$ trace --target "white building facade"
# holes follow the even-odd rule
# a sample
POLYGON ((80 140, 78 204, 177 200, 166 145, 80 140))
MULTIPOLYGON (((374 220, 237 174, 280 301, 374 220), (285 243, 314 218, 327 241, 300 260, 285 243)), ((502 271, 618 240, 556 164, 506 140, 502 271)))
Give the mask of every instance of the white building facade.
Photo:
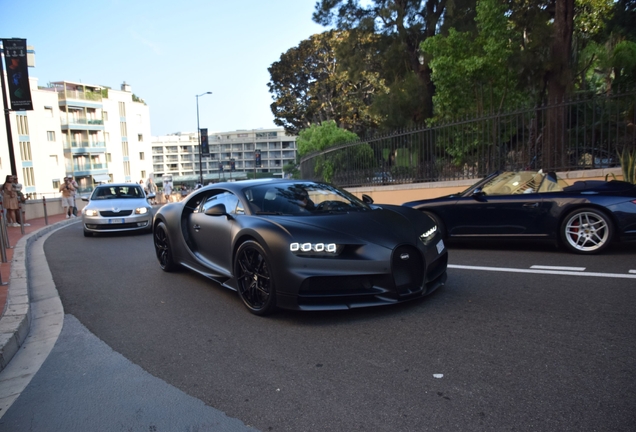
MULTIPOLYGON (((226 180, 260 177, 284 177, 284 165, 295 164, 297 155, 296 136, 288 135, 283 128, 273 128, 210 133, 208 138, 210 155, 202 155, 202 171, 204 184, 226 180)), ((183 184, 190 186, 199 180, 201 173, 199 166, 199 146, 197 133, 176 133, 164 136, 152 137, 152 168, 155 182, 161 184, 164 177, 170 176, 174 185, 183 184)))
MULTIPOLYGON (((65 175, 73 175, 80 186, 80 192, 90 192, 97 183, 110 181, 125 182, 137 182, 148 177, 152 166, 150 158, 150 120, 148 106, 132 94, 130 86, 124 83, 119 91, 102 86, 62 81, 51 83, 45 87, 38 87, 38 78, 30 77, 30 86, 33 104, 33 111, 11 111, 9 115, 16 170, 24 192, 34 198, 59 196, 59 187, 65 175)), ((0 171, 4 182, 4 176, 11 173, 11 167, 5 120, 3 118, 0 125, 0 171)))

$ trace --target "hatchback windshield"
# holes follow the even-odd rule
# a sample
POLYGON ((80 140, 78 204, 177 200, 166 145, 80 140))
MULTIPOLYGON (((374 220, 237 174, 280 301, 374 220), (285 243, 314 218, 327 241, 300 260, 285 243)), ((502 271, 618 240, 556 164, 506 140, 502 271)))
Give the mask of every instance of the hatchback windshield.
POLYGON ((135 199, 144 198, 144 193, 142 189, 138 186, 99 186, 94 190, 90 200, 118 199, 135 199))
POLYGON ((256 214, 306 215, 337 213, 370 210, 370 207, 354 196, 331 185, 307 182, 292 182, 288 183, 266 184, 249 188, 243 191, 249 204, 251 212, 256 214))

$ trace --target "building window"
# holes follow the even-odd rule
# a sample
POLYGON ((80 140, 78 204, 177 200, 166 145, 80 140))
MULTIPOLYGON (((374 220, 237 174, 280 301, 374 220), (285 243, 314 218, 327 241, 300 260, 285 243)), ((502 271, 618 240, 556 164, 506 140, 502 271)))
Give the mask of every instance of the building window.
POLYGON ((120 117, 124 117, 126 116, 125 103, 123 102, 119 102, 119 113, 120 117))
POLYGON ((138 140, 139 142, 143 142, 143 134, 138 134, 138 140))
POLYGON ((142 180, 144 178, 146 178, 146 172, 147 171, 143 170, 141 172, 141 176, 142 180))
POLYGON ((55 131, 47 131, 47 140, 50 142, 55 142, 55 131))
POLYGON ((22 177, 23 185, 27 187, 35 186, 34 180, 33 167, 23 167, 22 169, 23 173, 22 177))
POLYGON ((127 137, 127 129, 126 122, 120 122, 120 128, 121 136, 123 137, 127 137))
POLYGON ((143 161, 144 159, 145 161, 145 156, 144 152, 140 152, 139 155, 139 159, 143 161))
POLYGON ((18 134, 21 135, 29 135, 28 120, 27 116, 25 115, 16 115, 18 134))
POLYGON ((103 111, 103 117, 104 121, 108 121, 108 113, 107 111, 103 111))
POLYGON ((60 184, 60 180, 54 180, 53 179, 52 184, 54 190, 59 190, 60 184))
POLYGON ((20 149, 21 157, 22 161, 31 161, 32 159, 30 142, 26 141, 21 141, 20 144, 20 149))
POLYGON ((50 160, 51 165, 57 166, 58 164, 58 156, 56 155, 50 155, 50 160))
POLYGON ((106 159, 107 163, 111 163, 112 161, 112 157, 111 153, 106 153, 106 159))
POLYGON ((126 176, 130 176, 130 162, 126 161, 125 160, 123 164, 124 170, 124 175, 126 176))
POLYGON ((129 142, 123 141, 122 144, 122 153, 124 157, 125 157, 129 156, 128 143, 129 142))
POLYGON ((106 142, 110 142, 110 134, 109 132, 105 132, 104 134, 105 140, 106 142))
POLYGON ((45 106, 44 108, 45 112, 45 117, 53 117, 53 108, 49 106, 45 106))

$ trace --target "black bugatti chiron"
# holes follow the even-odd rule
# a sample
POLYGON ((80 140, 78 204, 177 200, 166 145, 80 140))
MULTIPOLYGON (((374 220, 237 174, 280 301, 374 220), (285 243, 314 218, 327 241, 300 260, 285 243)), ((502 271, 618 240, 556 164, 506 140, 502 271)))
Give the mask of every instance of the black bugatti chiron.
POLYGON ((513 172, 495 172, 476 183, 463 192, 439 198, 407 202, 404 206, 417 209, 428 215, 435 221, 445 239, 500 239, 504 238, 527 239, 546 239, 555 240, 575 253, 588 254, 599 253, 615 241, 636 239, 636 185, 620 181, 579 181, 570 185, 555 174, 538 171, 517 171, 513 172))
POLYGON ((328 184, 305 181, 273 180, 249 180, 210 185, 195 191, 178 203, 166 204, 156 212, 153 222, 154 247, 160 266, 166 272, 181 266, 196 271, 236 291, 249 311, 258 315, 269 314, 277 308, 304 310, 334 310, 388 304, 426 296, 446 283, 447 251, 435 225, 431 219, 420 212, 403 206, 373 205, 370 199, 361 200, 345 191, 328 184))

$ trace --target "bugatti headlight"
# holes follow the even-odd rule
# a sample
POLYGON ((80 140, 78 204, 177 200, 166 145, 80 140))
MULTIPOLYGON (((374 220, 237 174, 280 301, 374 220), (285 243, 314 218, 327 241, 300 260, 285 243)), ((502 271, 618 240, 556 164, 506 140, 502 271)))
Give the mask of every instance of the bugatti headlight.
POLYGON ((303 243, 295 242, 290 244, 290 251, 297 255, 304 256, 315 256, 324 257, 335 256, 339 255, 342 249, 342 245, 340 245, 333 243, 308 243, 310 242, 303 243))
POLYGON ((425 243, 426 243, 432 239, 435 235, 437 232, 438 228, 436 225, 431 228, 422 234, 420 236, 420 240, 425 243))
POLYGON ((141 208, 136 208, 134 213, 137 214, 146 214, 148 212, 148 208, 144 207, 139 207, 141 208))
POLYGON ((85 211, 84 209, 84 214, 89 217, 98 216, 98 211, 96 210, 86 209, 85 211))

